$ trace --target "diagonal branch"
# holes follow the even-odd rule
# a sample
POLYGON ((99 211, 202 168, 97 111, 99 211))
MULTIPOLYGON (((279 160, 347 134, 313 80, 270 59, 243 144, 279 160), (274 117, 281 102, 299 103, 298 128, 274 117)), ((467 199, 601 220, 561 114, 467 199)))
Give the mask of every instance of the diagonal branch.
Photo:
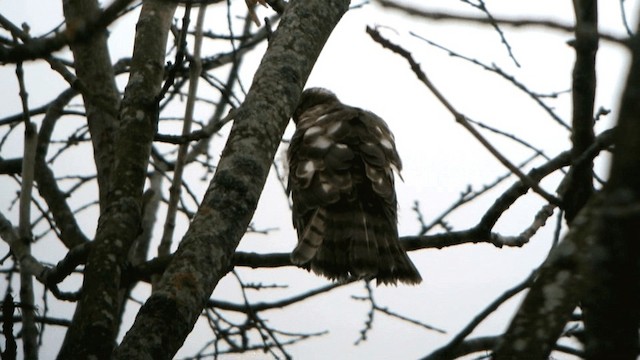
MULTIPOLYGON (((424 10, 414 7, 389 0, 376 0, 382 6, 398 10, 410 15, 437 21, 451 21, 468 22, 478 24, 495 25, 493 24, 506 25, 516 27, 528 27, 535 26, 570 33, 575 31, 573 24, 567 24, 551 20, 538 19, 532 18, 521 18, 507 19, 494 17, 490 19, 484 17, 466 16, 466 15, 424 10)), ((610 33, 596 31, 589 33, 589 36, 598 38, 626 46, 629 44, 629 39, 617 36, 610 33)))
MULTIPOLYGON (((174 168, 174 173, 169 190, 169 198, 162 236, 158 249, 158 256, 169 256, 175 227, 175 220, 178 208, 178 203, 181 195, 183 175, 189 143, 183 143, 179 145, 174 168)), ((183 123, 182 134, 184 136, 188 135, 191 131, 195 103, 197 94, 198 82, 202 69, 201 55, 202 41, 202 30, 204 19, 206 12, 206 7, 200 7, 197 20, 193 58, 192 58, 189 77, 189 87, 183 123)), ((180 53, 186 45, 183 35, 187 33, 190 14, 190 7, 186 7, 183 19, 183 26, 177 52, 180 53)))
POLYGON ((517 294, 531 286, 536 275, 534 271, 529 277, 519 284, 505 292, 474 317, 470 323, 466 326, 452 339, 444 346, 434 351, 422 360, 433 360, 454 358, 454 354, 458 353, 458 348, 463 342, 466 337, 471 334, 476 327, 485 319, 501 306, 505 302, 517 294))
MULTIPOLYGON (((34 60, 45 57, 55 51, 59 50, 69 44, 83 41, 87 39, 95 33, 103 30, 120 16, 121 12, 132 0, 115 0, 106 8, 94 16, 72 24, 67 24, 67 30, 57 33, 54 37, 35 39, 26 44, 18 45, 10 48, 0 47, 0 62, 5 63, 16 63, 20 61, 34 60)), ((7 27, 3 17, 0 16, 0 26, 7 27)))
POLYGON ((507 51, 509 56, 517 67, 521 67, 520 63, 516 59, 513 53, 513 51, 509 43, 506 39, 505 34, 496 22, 493 16, 489 11, 484 1, 482 0, 478 0, 478 3, 476 4, 468 0, 460 0, 465 3, 483 12, 486 16, 489 21, 491 26, 493 27, 500 37, 501 41, 504 45, 507 51))
POLYGON ((600 197, 592 197, 575 219, 575 226, 571 229, 560 244, 553 249, 545 262, 539 269, 539 274, 505 333, 496 346, 493 356, 498 359, 527 358, 544 359, 548 358, 563 330, 565 325, 571 318, 572 314, 585 290, 585 278, 584 273, 588 256, 576 256, 580 254, 587 254, 593 246, 595 237, 590 235, 597 231, 599 224, 594 220, 601 202, 600 197))
POLYGON ((46 156, 54 128, 57 121, 61 116, 64 108, 73 97, 77 95, 76 91, 72 89, 68 89, 59 95, 55 100, 50 103, 42 123, 38 140, 35 163, 36 163, 35 176, 40 196, 45 200, 50 211, 61 234, 60 238, 67 248, 72 248, 81 244, 88 242, 86 235, 82 232, 70 207, 67 202, 67 195, 60 189, 53 172, 46 162, 46 156))
POLYGON ((242 106, 238 111, 218 167, 195 217, 157 287, 140 311, 133 326, 128 332, 115 354, 117 359, 139 359, 143 353, 160 359, 171 358, 192 329, 208 298, 218 282, 230 269, 233 254, 252 217, 282 135, 308 76, 324 44, 338 21, 348 9, 349 0, 308 0, 291 2, 287 7, 277 30, 273 35, 266 53, 255 75, 253 83, 242 106))
POLYGON ((408 51, 384 38, 381 35, 377 30, 367 26, 367 33, 371 36, 373 40, 379 43, 384 47, 400 55, 408 61, 412 69, 420 81, 425 84, 434 95, 450 113, 454 116, 455 120, 474 136, 491 154, 535 192, 552 204, 560 206, 560 200, 543 190, 538 183, 523 173, 518 167, 513 164, 504 156, 470 124, 465 115, 457 111, 456 109, 448 100, 433 84, 422 70, 419 65, 408 51))
POLYGON ((543 95, 530 90, 527 86, 512 75, 507 73, 495 64, 490 65, 483 63, 476 59, 468 57, 453 50, 430 40, 415 33, 411 32, 410 35, 424 41, 434 47, 447 52, 449 56, 462 59, 463 60, 478 66, 485 70, 496 74, 512 84, 527 95, 535 102, 558 124, 567 130, 571 130, 570 126, 557 114, 555 110, 543 101, 543 97, 557 97, 559 93, 547 94, 543 95))

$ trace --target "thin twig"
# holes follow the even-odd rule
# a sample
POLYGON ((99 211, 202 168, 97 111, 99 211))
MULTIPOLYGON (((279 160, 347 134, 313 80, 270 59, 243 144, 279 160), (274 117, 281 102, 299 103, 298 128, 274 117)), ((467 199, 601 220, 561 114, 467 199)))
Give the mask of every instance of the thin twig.
MULTIPOLYGON (((431 222, 430 224, 425 224, 420 215, 417 201, 413 209, 419 214, 418 218, 422 226, 422 227, 418 235, 424 235, 437 225, 441 225, 446 228, 444 218, 463 205, 470 202, 494 188, 512 175, 509 172, 499 177, 491 183, 485 185, 479 190, 473 192, 470 184, 460 195, 459 199, 451 205, 431 222)), ((537 152, 517 166, 522 168, 537 158, 541 154, 537 152)))
POLYGON ((630 37, 633 36, 633 31, 632 31, 627 17, 626 10, 624 4, 625 0, 619 0, 621 15, 622 21, 625 29, 627 33, 630 37))
POLYGON ((497 159, 506 167, 526 184, 535 192, 541 196, 547 201, 560 207, 561 200, 543 190, 538 183, 534 181, 517 168, 472 126, 465 115, 459 112, 435 86, 421 69, 419 65, 408 51, 384 38, 377 30, 371 27, 367 27, 367 33, 371 36, 373 40, 379 43, 384 47, 398 54, 407 60, 410 64, 412 69, 421 82, 427 86, 432 93, 441 103, 454 117, 456 121, 466 129, 497 159))
MULTIPOLYGON (((57 32, 55 36, 48 38, 35 39, 24 45, 17 45, 11 48, 0 48, 0 62, 5 63, 15 63, 22 61, 33 60, 44 57, 60 49, 65 46, 75 42, 82 41, 89 38, 95 33, 103 30, 110 24, 122 15, 122 10, 129 5, 132 0, 114 0, 111 4, 94 17, 89 18, 85 21, 75 23, 67 27, 66 31, 57 32)), ((0 14, 0 26, 4 27, 8 20, 0 14)))
POLYGON ((468 57, 413 32, 409 32, 410 35, 419 39, 438 49, 442 50, 448 53, 449 56, 462 59, 475 65, 479 66, 485 70, 495 73, 511 83, 530 97, 546 112, 548 113, 551 118, 564 128, 570 131, 571 127, 555 113, 554 109, 545 103, 541 98, 556 98, 563 92, 557 92, 549 94, 540 94, 530 90, 530 89, 512 75, 507 73, 495 64, 489 65, 483 63, 476 59, 468 57))
MULTIPOLYGON (((164 230, 158 250, 159 257, 169 255, 175 227, 175 220, 182 187, 183 174, 189 143, 181 143, 178 148, 178 152, 174 168, 174 174, 169 192, 170 193, 166 218, 165 217, 164 230)), ((189 88, 182 131, 182 135, 188 135, 191 131, 191 127, 193 120, 193 115, 197 92, 198 82, 202 68, 201 58, 202 38, 202 30, 207 7, 203 6, 198 9, 198 15, 196 25, 196 31, 193 57, 191 63, 189 81, 189 88)), ((185 9, 185 14, 183 20, 183 26, 181 34, 186 34, 188 30, 190 6, 185 9)), ((182 35, 178 52, 182 52, 186 46, 185 35, 182 35)))
MULTIPOLYGON (((494 23, 516 27, 527 27, 536 26, 560 31, 572 34, 575 30, 573 24, 567 24, 549 20, 529 18, 514 18, 512 19, 498 18, 489 19, 485 17, 477 17, 445 12, 432 11, 424 10, 388 0, 377 0, 377 2, 383 6, 398 10, 410 15, 438 21, 456 21, 490 25, 494 23)), ((591 35, 596 36, 602 39, 625 46, 629 45, 629 39, 620 37, 612 34, 601 32, 596 32, 591 35)))
POLYGON ((506 38, 505 34, 496 22, 493 16, 489 11, 484 1, 482 0, 478 0, 477 5, 468 0, 460 0, 465 3, 466 3, 475 8, 485 13, 487 17, 490 21, 491 26, 495 29, 498 34, 500 38, 502 43, 504 44, 509 56, 517 67, 521 67, 518 61, 517 61, 510 45, 506 38))
POLYGON ((476 327, 503 304, 512 297, 530 286, 533 282, 538 272, 533 272, 522 282, 504 293, 487 306, 486 308, 474 317, 470 323, 466 326, 448 343, 444 346, 436 350, 429 355, 423 358, 423 360, 431 360, 451 358, 451 354, 476 327))

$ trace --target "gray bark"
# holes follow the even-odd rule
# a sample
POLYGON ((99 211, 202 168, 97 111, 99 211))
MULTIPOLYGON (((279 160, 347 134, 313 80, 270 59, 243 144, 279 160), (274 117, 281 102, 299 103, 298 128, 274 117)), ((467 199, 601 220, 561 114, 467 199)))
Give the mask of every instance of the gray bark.
POLYGON ((115 353, 117 359, 170 359, 182 345, 195 323, 207 300, 218 282, 230 269, 233 254, 251 219, 282 135, 308 76, 329 35, 348 7, 349 0, 298 0, 290 3, 283 15, 280 25, 272 38, 245 100, 235 117, 235 121, 218 167, 195 217, 157 288, 140 310, 134 324, 115 353))

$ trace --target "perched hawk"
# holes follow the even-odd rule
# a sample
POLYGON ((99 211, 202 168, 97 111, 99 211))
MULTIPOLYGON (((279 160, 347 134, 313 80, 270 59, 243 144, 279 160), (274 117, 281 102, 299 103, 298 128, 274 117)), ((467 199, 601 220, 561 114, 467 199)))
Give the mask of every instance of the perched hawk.
POLYGON ((392 134, 383 120, 371 112, 342 104, 332 92, 321 88, 311 88, 304 91, 293 117, 297 127, 288 150, 289 173, 288 186, 293 202, 293 224, 298 234, 298 244, 291 254, 291 262, 310 268, 316 273, 335 280, 343 280, 351 276, 368 279, 376 278, 378 283, 394 284, 398 281, 409 284, 417 284, 422 280, 417 270, 399 243, 397 227, 397 203, 395 191, 393 170, 400 171, 401 165, 392 134))

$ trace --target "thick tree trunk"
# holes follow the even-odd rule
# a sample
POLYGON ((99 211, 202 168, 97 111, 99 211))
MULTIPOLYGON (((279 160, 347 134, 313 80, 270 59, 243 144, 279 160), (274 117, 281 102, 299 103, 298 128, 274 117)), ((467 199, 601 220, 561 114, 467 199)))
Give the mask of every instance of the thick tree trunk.
POLYGON ((602 192, 591 199, 573 220, 571 230, 545 262, 538 277, 494 352, 494 359, 547 358, 576 306, 581 300, 584 310, 583 316, 586 330, 586 358, 591 359, 636 359, 640 352, 638 329, 640 325, 640 242, 640 155, 640 68, 640 39, 636 34, 630 42, 632 61, 622 99, 614 141, 615 147, 609 180, 602 192))
POLYGON ((640 38, 638 34, 639 26, 630 44, 632 55, 632 62, 620 105, 620 113, 615 134, 615 145, 610 178, 604 189, 605 201, 599 213, 600 221, 603 225, 597 235, 597 246, 589 251, 592 259, 587 275, 589 280, 586 294, 583 300, 586 335, 586 359, 599 359, 610 358, 614 354, 616 359, 636 359, 640 354, 638 331, 640 324, 640 138, 640 38))

